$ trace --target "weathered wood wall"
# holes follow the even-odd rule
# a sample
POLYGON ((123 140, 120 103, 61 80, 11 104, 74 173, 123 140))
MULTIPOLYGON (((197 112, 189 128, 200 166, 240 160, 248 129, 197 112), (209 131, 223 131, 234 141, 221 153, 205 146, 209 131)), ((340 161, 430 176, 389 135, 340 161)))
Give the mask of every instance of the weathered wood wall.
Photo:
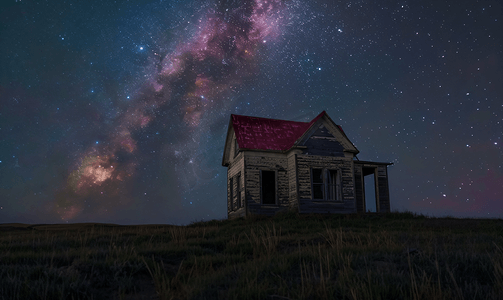
POLYGON ((308 147, 306 154, 314 155, 329 156, 344 157, 344 148, 342 144, 331 134, 325 126, 321 125, 309 138, 304 145, 308 147))
POLYGON ((365 212, 366 208, 365 200, 364 196, 364 184, 362 170, 362 166, 358 164, 354 164, 354 168, 355 188, 355 197, 357 212, 365 212))
POLYGON ((246 200, 247 210, 249 214, 259 214, 272 215, 280 211, 287 210, 289 205, 289 181, 287 169, 288 169, 288 161, 286 155, 278 153, 256 152, 252 151, 245 154, 245 162, 246 168, 245 172, 246 184, 246 200), (262 204, 260 181, 260 170, 269 171, 276 171, 276 193, 276 204, 262 204))
POLYGON ((387 166, 385 165, 379 165, 377 168, 377 180, 378 192, 379 212, 390 212, 390 205, 389 190, 388 181, 387 166))
POLYGON ((352 213, 356 212, 356 208, 354 192, 354 177, 352 159, 347 157, 319 156, 299 154, 296 161, 297 163, 298 190, 299 200, 299 212, 304 213, 352 213), (341 173, 342 197, 342 202, 328 201, 313 201, 311 187, 311 168, 317 168, 337 170, 341 173))
POLYGON ((291 152, 287 159, 288 175, 289 197, 289 209, 294 210, 298 210, 298 204, 299 206, 298 197, 298 188, 297 173, 297 169, 296 154, 291 152))
MULTIPOLYGON (((227 177, 227 202, 228 218, 232 218, 243 217, 246 215, 246 205, 238 206, 238 199, 237 186, 239 183, 241 187, 240 191, 241 197, 241 201, 244 202, 245 191, 246 187, 244 185, 244 153, 240 153, 235 157, 231 158, 230 164, 228 168, 227 177), (240 182, 237 182, 237 175, 241 174, 240 182), (233 183, 231 186, 231 177, 233 179, 233 183)), ((234 156, 233 154, 230 156, 234 156)))

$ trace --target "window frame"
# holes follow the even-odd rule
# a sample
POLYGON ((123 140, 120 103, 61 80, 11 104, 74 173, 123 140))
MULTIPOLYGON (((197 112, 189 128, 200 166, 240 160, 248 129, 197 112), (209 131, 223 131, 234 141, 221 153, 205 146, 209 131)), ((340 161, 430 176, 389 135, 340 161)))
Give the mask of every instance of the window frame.
POLYGON ((237 185, 236 186, 237 205, 237 207, 238 209, 243 207, 245 205, 242 205, 241 192, 241 174, 239 173, 234 177, 236 177, 236 181, 235 179, 237 185))
POLYGON ((325 200, 325 182, 324 169, 322 168, 311 168, 310 176, 311 175, 310 179, 311 185, 311 199, 314 200, 325 200), (315 170, 320 170, 322 178, 321 179, 321 183, 319 182, 314 182, 314 179, 315 175, 314 174, 315 170), (315 190, 315 186, 321 186, 321 190, 322 198, 315 198, 315 190))
POLYGON ((230 211, 234 211, 233 199, 234 197, 233 193, 234 185, 234 177, 231 177, 229 180, 229 195, 230 203, 229 208, 230 206, 230 211))
POLYGON ((327 195, 326 199, 327 201, 336 202, 342 202, 342 193, 341 174, 340 169, 325 169, 326 179, 327 179, 326 190, 327 191, 326 195, 327 195), (334 176, 334 172, 335 174, 335 179, 334 176))
POLYGON ((311 191, 311 200, 316 201, 339 202, 343 202, 342 187, 342 174, 340 168, 327 168, 311 167, 310 173, 311 191), (314 174, 315 170, 321 170, 322 182, 315 182, 314 174), (321 192, 324 198, 315 198, 315 194, 319 194, 319 189, 320 188, 316 188, 318 191, 315 193, 315 187, 317 186, 321 186, 321 192))

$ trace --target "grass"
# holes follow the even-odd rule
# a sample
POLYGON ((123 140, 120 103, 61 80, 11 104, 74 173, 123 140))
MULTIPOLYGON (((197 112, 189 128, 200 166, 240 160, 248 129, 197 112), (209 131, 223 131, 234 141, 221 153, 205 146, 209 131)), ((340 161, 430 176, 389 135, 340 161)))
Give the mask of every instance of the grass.
POLYGON ((287 213, 270 218, 258 216, 245 219, 199 222, 187 226, 153 225, 126 226, 102 224, 42 225, 0 224, 0 299, 503 299, 503 219, 476 219, 430 218, 409 213, 350 215, 302 215, 287 213))

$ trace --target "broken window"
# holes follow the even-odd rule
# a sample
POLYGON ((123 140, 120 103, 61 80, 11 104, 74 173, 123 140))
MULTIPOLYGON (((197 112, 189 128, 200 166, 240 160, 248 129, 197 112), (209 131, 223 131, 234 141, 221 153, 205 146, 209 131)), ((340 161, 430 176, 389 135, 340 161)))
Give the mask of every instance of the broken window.
POLYGON ((314 200, 342 201, 341 182, 340 175, 340 171, 334 170, 325 169, 317 168, 312 168, 311 171, 312 197, 313 201, 314 200))
POLYGON ((237 207, 239 208, 243 207, 242 203, 241 202, 241 176, 239 173, 236 177, 236 181, 237 187, 236 186, 237 202, 237 207))
POLYGON ((233 201, 234 196, 233 198, 234 181, 232 177, 229 180, 229 194, 230 206, 230 210, 232 211, 234 210, 233 201))
POLYGON ((327 182, 328 182, 327 187, 328 191, 327 196, 328 194, 327 200, 334 201, 341 201, 342 199, 341 191, 340 176, 340 172, 339 172, 335 170, 326 170, 327 182))
POLYGON ((323 173, 323 169, 314 169, 313 167, 312 172, 312 193, 313 199, 324 199, 324 184, 323 173))
POLYGON ((275 171, 261 171, 261 190, 262 204, 276 204, 276 176, 275 171))

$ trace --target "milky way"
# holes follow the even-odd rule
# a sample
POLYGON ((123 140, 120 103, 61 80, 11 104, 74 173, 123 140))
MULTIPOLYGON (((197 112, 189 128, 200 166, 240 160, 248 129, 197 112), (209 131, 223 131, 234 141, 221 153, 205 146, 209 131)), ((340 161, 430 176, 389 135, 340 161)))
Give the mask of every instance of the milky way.
MULTIPOLYGON (((282 10, 284 6, 280 0, 258 0, 244 3, 220 3, 216 9, 211 9, 198 20, 197 31, 190 40, 177 46, 175 52, 164 55, 153 53, 159 60, 156 71, 145 84, 131 104, 119 117, 105 141, 98 143, 83 153, 77 164, 76 168, 69 176, 67 185, 56 197, 55 209, 63 220, 71 220, 80 215, 103 213, 107 212, 111 201, 117 206, 130 204, 123 195, 130 179, 141 164, 138 158, 140 146, 135 135, 142 131, 147 132, 153 128, 157 131, 162 130, 177 131, 181 135, 175 143, 171 142, 168 149, 179 149, 163 151, 173 164, 193 166, 200 162, 194 156, 198 150, 201 135, 207 132, 206 128, 202 128, 206 111, 218 111, 229 105, 225 101, 226 94, 257 74, 258 65, 256 53, 263 44, 279 35, 283 21, 282 10), (166 120, 165 115, 175 116, 176 119, 166 120), (105 194, 107 201, 99 200, 105 194), (92 205, 93 209, 86 209, 92 205)), ((197 180, 186 169, 177 171, 185 173, 184 181, 193 182, 197 180)), ((196 170, 193 174, 200 173, 204 170, 196 170)), ((177 187, 185 183, 178 182, 177 187)))

